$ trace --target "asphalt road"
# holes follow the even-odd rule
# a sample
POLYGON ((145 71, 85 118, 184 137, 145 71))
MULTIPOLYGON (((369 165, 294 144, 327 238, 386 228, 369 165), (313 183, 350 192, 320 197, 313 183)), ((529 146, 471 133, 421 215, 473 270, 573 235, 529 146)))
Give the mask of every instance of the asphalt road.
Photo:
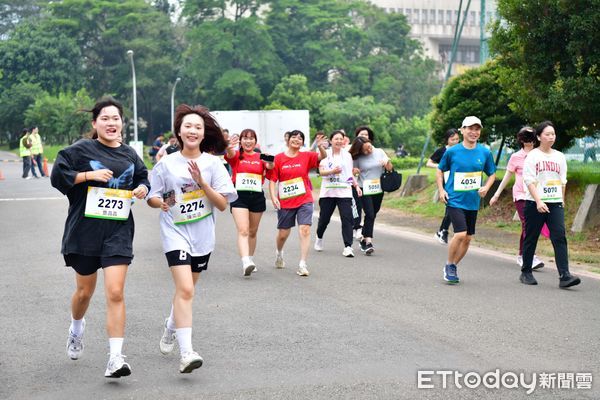
MULTIPOLYGON (((70 361, 64 351, 70 315, 69 300, 74 287, 73 271, 63 266, 60 244, 68 204, 65 198, 50 186, 49 179, 20 179, 21 163, 0 163, 5 180, 0 180, 1 259, 0 292, 0 399, 187 399, 504 399, 523 398, 600 399, 600 315, 600 281, 584 276, 582 285, 571 290, 559 290, 556 270, 547 267, 535 273, 540 285, 531 288, 518 283, 519 272, 511 259, 486 251, 472 251, 459 266, 461 284, 451 287, 442 281, 442 266, 446 259, 446 248, 429 238, 405 233, 401 227, 376 227, 376 253, 371 257, 343 258, 339 224, 333 220, 324 238, 325 252, 309 254, 310 278, 297 277, 295 267, 299 253, 295 229, 286 248, 286 270, 273 269, 276 214, 268 208, 261 225, 256 260, 260 271, 248 279, 243 277, 235 243, 235 226, 228 212, 218 215, 217 245, 206 273, 202 274, 194 305, 193 347, 206 359, 203 367, 186 376, 178 372, 178 356, 162 356, 157 347, 174 288, 160 245, 157 211, 138 201, 133 208, 136 224, 135 257, 126 281, 127 327, 124 350, 132 367, 132 376, 114 381, 103 377, 109 346, 104 329, 105 304, 101 277, 86 318, 85 353, 79 361, 70 361), (527 385, 536 376, 535 390, 528 396, 525 388, 486 388, 481 383, 477 388, 457 387, 451 375, 444 390, 440 371, 471 372, 473 387, 477 377, 494 371, 510 385, 510 373, 523 374, 527 385), (435 388, 418 388, 418 371, 436 371, 425 383, 435 388), (554 374, 553 389, 543 387, 544 373, 554 374), (591 390, 583 387, 591 375, 591 390), (557 388, 569 384, 580 388, 557 388)), ((0 152, 0 159, 8 159, 7 153, 0 152)), ((494 386, 493 376, 487 383, 494 386)))

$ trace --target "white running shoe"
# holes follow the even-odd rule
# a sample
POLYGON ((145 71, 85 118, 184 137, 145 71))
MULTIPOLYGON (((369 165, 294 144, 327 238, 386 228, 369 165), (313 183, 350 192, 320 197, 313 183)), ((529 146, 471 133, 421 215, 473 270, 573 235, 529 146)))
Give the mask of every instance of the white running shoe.
POLYGON ((201 367, 203 363, 202 357, 196 352, 193 351, 191 352, 184 353, 181 357, 179 369, 180 373, 191 373, 193 370, 201 367))
POLYGON ((323 241, 322 237, 321 239, 317 237, 315 241, 314 247, 314 251, 315 250, 319 252, 323 251, 323 241))
POLYGON ((161 354, 169 354, 173 351, 176 341, 176 331, 172 330, 167 327, 168 319, 169 318, 165 319, 163 335, 162 336, 159 345, 161 354))
POLYGON ((244 276, 250 276, 254 271, 256 268, 256 267, 252 260, 251 260, 248 262, 243 263, 242 267, 244 276))
POLYGON ((518 255, 520 256, 517 256, 517 261, 518 265, 522 268, 523 264, 523 260, 522 255, 518 255))
POLYGON ((282 254, 277 253, 276 255, 275 268, 280 269, 286 268, 285 267, 285 262, 282 254))
POLYGON ((67 340, 66 350, 68 357, 73 360, 76 360, 80 358, 84 349, 83 338, 85 327, 86 322, 84 317, 83 319, 82 324, 82 333, 78 336, 73 334, 69 328, 68 342, 67 340))
POLYGON ((119 378, 125 376, 129 376, 131 373, 131 368, 129 364, 124 361, 125 356, 121 354, 110 354, 109 360, 107 366, 105 373, 105 377, 110 378, 119 378))
POLYGON ((308 270, 306 265, 300 265, 296 273, 300 276, 309 276, 310 274, 310 272, 308 270))
POLYGON ((352 247, 348 246, 344 248, 342 255, 345 257, 354 257, 354 253, 352 247))
POLYGON ((535 255, 534 255, 532 263, 532 269, 535 270, 540 269, 544 267, 544 262, 535 255))
POLYGON ((353 235, 354 239, 359 240, 363 239, 362 238, 361 229, 354 229, 353 231, 353 235))

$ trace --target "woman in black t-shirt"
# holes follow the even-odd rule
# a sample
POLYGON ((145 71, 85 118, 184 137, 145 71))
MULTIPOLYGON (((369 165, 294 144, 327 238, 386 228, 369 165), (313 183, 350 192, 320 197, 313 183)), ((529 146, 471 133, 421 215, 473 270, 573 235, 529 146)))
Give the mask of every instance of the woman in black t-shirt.
MULTIPOLYGON (((445 132, 445 145, 437 149, 428 160, 426 166, 433 168, 437 168, 438 165, 447 149, 458 143, 460 139, 458 129, 451 128, 445 132)), ((448 244, 448 231, 451 220, 446 212, 445 215, 438 230, 435 235, 439 242, 443 244, 448 244)))
POLYGON ((71 300, 71 322, 66 350, 69 358, 76 360, 81 356, 84 347, 82 339, 85 327, 85 315, 96 286, 98 268, 103 268, 107 310, 107 331, 109 338, 110 356, 104 376, 114 378, 130 375, 131 371, 129 364, 125 362, 121 353, 125 326, 124 284, 128 267, 133 258, 132 245, 134 230, 134 221, 130 210, 133 197, 143 199, 149 190, 148 172, 143 162, 133 148, 121 143, 122 119, 123 109, 120 103, 110 97, 99 101, 91 111, 95 139, 83 139, 59 152, 51 174, 51 184, 69 198, 69 209, 62 241, 62 251, 66 265, 73 268, 76 273, 76 289, 71 300))

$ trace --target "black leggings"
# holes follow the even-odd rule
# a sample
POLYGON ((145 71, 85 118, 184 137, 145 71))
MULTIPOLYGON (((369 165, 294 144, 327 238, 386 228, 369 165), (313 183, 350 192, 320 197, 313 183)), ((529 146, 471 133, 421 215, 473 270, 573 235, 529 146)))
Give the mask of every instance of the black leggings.
POLYGON ((338 207, 341 223, 343 243, 345 247, 352 246, 352 226, 353 222, 352 207, 352 198, 343 198, 325 197, 319 199, 319 203, 320 211, 317 230, 317 237, 322 238, 329 223, 336 206, 338 207))
POLYGON ((448 214, 448 210, 446 206, 445 213, 440 226, 439 231, 448 231, 451 223, 451 220, 448 214))
POLYGON ((524 212, 525 218, 525 236, 523 244, 523 262, 522 271, 531 271, 532 262, 541 230, 545 222, 550 232, 550 239, 554 249, 556 263, 558 271, 560 275, 569 271, 568 258, 568 252, 564 221, 564 209, 562 203, 546 203, 549 209, 550 213, 541 213, 537 211, 536 202, 527 200, 525 206, 524 212))
POLYGON ((364 219, 364 223, 362 229, 362 236, 372 238, 373 236, 373 232, 375 219, 378 212, 380 210, 383 198, 383 193, 372 195, 365 196, 364 194, 361 198, 362 204, 362 208, 365 214, 364 219))

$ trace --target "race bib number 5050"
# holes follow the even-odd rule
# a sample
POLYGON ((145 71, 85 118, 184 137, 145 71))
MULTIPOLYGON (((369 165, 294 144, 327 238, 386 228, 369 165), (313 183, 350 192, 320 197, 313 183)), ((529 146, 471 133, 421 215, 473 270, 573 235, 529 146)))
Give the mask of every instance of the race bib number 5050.
POLYGON ((86 201, 86 205, 84 213, 84 217, 116 220, 127 220, 131 209, 132 191, 126 190, 104 188, 89 186, 86 201))

